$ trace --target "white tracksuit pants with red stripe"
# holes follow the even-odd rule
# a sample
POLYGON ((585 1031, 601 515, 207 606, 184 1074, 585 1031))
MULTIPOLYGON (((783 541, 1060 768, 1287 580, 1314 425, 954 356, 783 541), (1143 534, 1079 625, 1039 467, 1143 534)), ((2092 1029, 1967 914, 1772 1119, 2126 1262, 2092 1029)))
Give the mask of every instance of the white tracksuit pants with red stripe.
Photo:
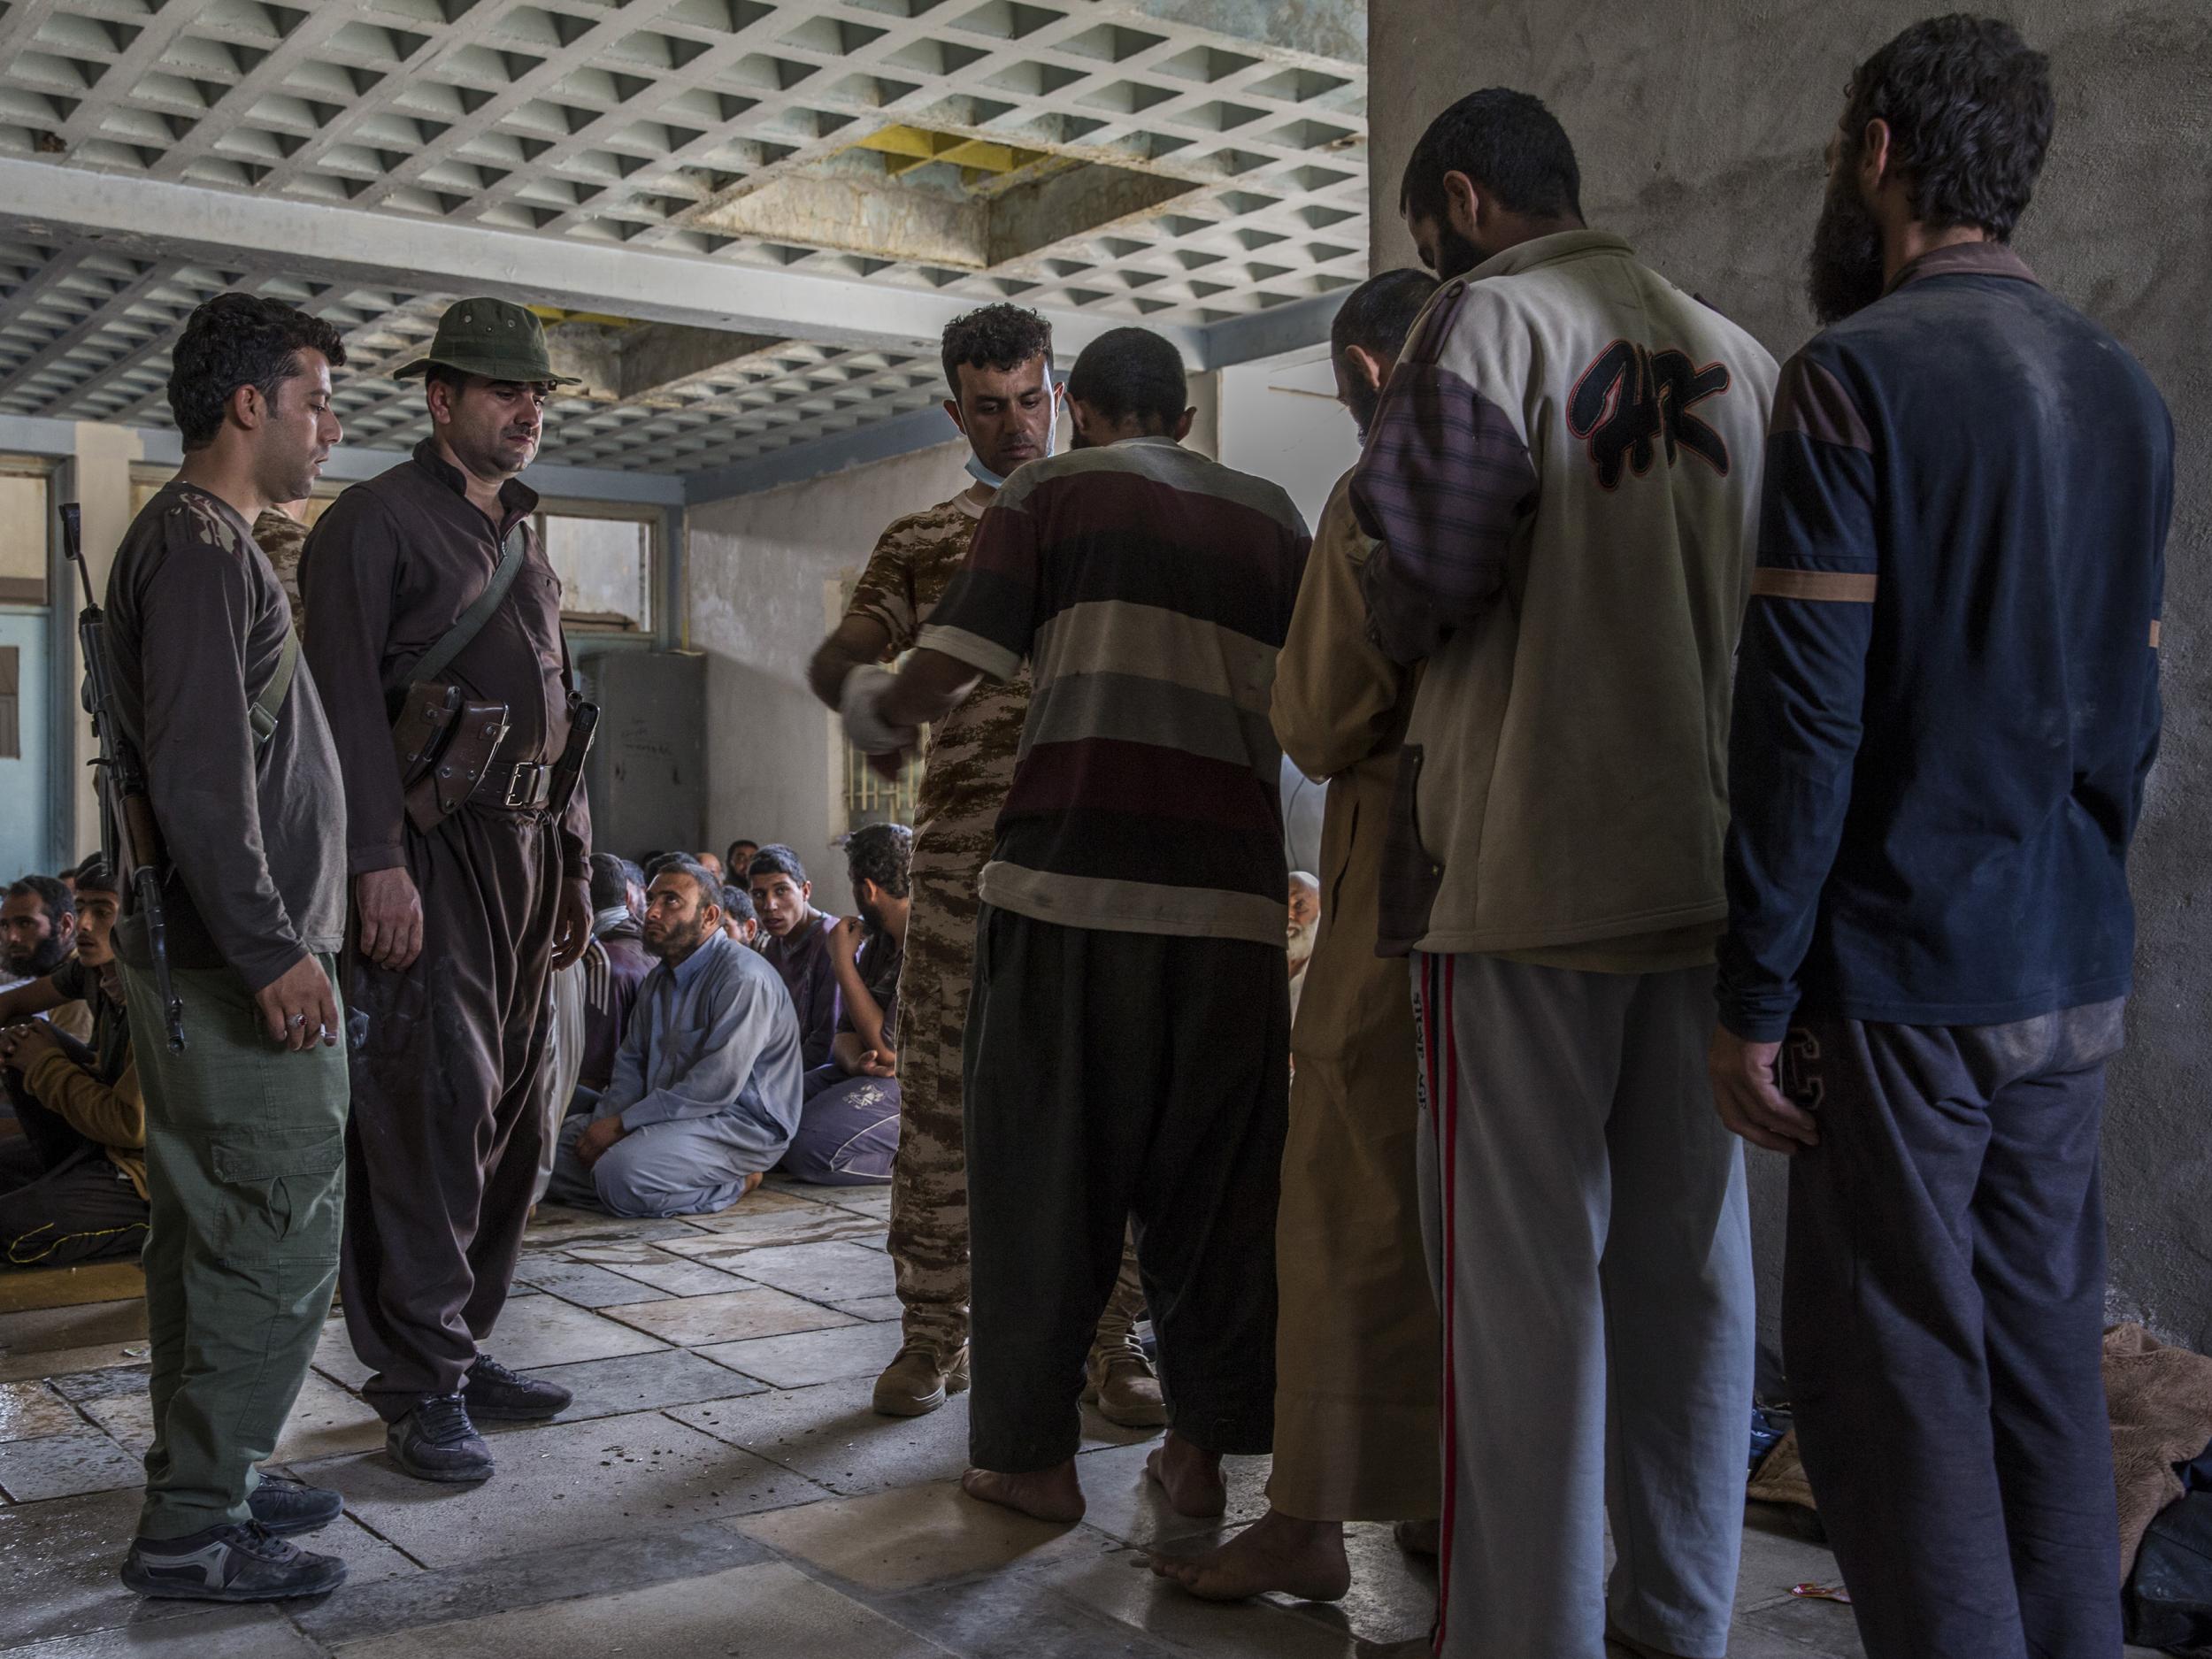
POLYGON ((1742 1151, 1715 1114, 1704 1063, 1715 1017, 1711 967, 1640 975, 1594 973, 1461 955, 1414 959, 1424 1073, 1423 1203, 1445 1329, 1443 1532, 1438 1654, 1471 1659, 1603 1659, 1605 1624, 1650 1647, 1697 1659, 1724 1654, 1738 1569, 1754 1363, 1753 1286, 1742 1151), (1603 1578, 1608 1512, 1617 1558, 1609 1586, 1603 1578))

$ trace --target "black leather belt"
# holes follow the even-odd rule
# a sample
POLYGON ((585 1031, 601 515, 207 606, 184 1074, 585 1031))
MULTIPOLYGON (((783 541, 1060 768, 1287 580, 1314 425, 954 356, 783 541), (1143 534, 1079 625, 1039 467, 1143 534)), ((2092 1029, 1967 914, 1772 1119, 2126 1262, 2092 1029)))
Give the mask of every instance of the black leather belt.
POLYGON ((472 802, 520 810, 541 810, 549 805, 554 769, 550 763, 495 763, 470 795, 472 802))

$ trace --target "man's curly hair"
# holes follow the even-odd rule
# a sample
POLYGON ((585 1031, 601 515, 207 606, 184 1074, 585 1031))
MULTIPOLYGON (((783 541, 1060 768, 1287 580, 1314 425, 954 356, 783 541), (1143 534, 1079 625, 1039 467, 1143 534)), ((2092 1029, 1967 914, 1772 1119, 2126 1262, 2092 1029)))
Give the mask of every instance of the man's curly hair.
POLYGON ((1011 371, 1041 354, 1048 373, 1051 365, 1051 333, 1049 325, 1034 311, 1001 301, 963 314, 948 324, 942 334, 942 365, 948 385, 956 402, 963 396, 957 369, 963 365, 1001 371, 1011 371))
POLYGON ((905 826, 887 823, 866 826, 853 831, 845 838, 844 848, 848 860, 849 879, 856 884, 864 878, 893 899, 906 897, 910 892, 913 831, 905 826))
POLYGON ((1843 126, 1846 159, 1855 159, 1868 122, 1879 119, 1890 127, 1890 163, 1907 188, 1915 217, 1932 229, 1977 226, 1997 242, 2008 242, 2028 205, 2052 136, 2055 109, 2047 57, 2029 47, 2016 28, 2003 20, 1955 13, 1923 21, 1901 32, 1862 65, 1852 78, 1843 126))
POLYGON ((220 432, 230 396, 242 387, 251 386, 273 401, 280 384, 302 373, 297 353, 309 349, 321 353, 334 369, 343 365, 347 357, 340 334, 331 324, 287 303, 232 290, 208 300, 193 311, 173 352, 166 396, 187 451, 206 447, 220 432))

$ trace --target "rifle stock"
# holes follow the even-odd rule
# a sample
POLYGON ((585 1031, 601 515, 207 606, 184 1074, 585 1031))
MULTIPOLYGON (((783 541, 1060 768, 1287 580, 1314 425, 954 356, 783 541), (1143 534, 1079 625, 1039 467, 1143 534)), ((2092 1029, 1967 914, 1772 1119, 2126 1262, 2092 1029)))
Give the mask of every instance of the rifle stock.
POLYGON ((65 555, 78 569, 86 601, 77 624, 85 667, 83 704, 91 715, 99 752, 93 762, 101 801, 104 844, 119 880, 129 883, 135 911, 144 921, 169 1049, 181 1054, 186 1047, 181 1001, 176 994, 167 952, 161 883, 168 858, 148 791, 142 761, 121 719, 104 612, 96 598, 81 544, 81 516, 78 503, 65 503, 59 507, 65 555))

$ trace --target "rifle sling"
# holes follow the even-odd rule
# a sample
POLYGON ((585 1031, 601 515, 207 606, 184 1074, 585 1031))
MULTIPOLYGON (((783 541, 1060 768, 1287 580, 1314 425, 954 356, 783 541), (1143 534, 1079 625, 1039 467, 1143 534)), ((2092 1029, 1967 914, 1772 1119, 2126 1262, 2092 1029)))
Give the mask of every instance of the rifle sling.
POLYGON ((404 678, 410 685, 436 680, 480 631, 506 596, 525 559, 525 541, 522 524, 518 521, 509 534, 501 557, 485 588, 449 628, 408 670, 404 678))
POLYGON ((279 726, 280 711, 290 688, 299 660, 300 647, 297 631, 288 626, 280 657, 269 680, 250 707, 249 717, 257 751, 265 748, 279 726))

